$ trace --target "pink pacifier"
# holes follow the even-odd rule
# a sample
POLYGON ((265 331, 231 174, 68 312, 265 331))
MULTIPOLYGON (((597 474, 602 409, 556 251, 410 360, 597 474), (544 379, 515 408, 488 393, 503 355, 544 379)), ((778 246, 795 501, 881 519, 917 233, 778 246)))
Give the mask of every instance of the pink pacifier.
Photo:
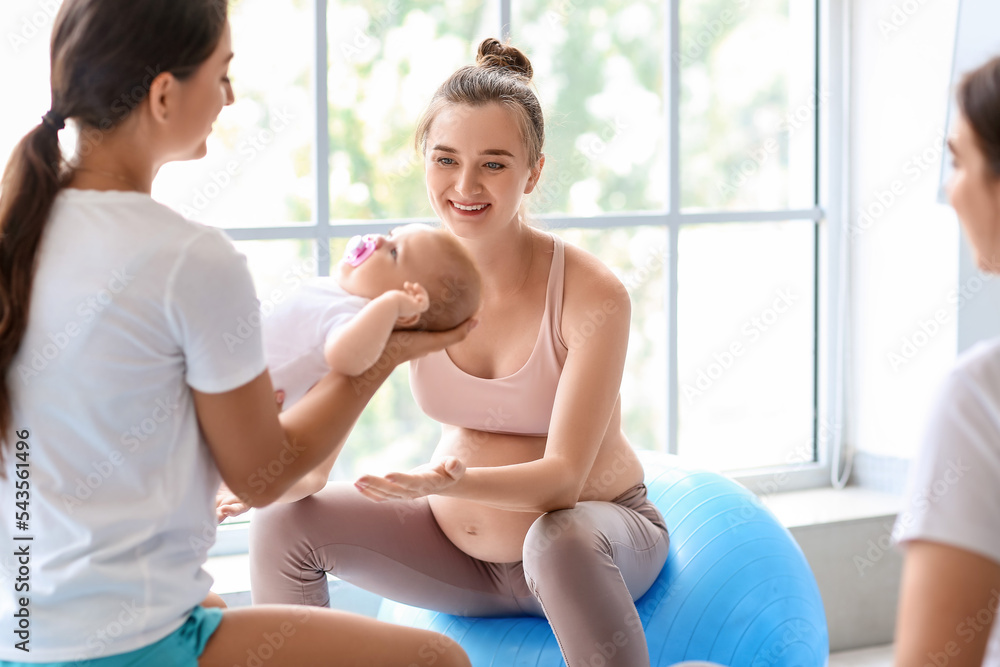
POLYGON ((355 236, 351 238, 347 245, 344 256, 344 261, 353 267, 357 267, 375 252, 377 244, 377 237, 372 234, 361 236, 355 236))

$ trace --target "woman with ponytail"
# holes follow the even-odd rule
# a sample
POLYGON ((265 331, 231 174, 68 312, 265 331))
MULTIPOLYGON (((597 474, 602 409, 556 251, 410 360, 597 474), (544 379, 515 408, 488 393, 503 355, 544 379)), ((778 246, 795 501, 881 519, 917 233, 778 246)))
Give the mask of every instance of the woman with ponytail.
POLYGON ((0 600, 0 665, 176 666, 215 665, 407 665, 433 655, 435 665, 468 666, 464 651, 441 636, 329 610, 266 606, 231 610, 202 606, 212 581, 202 567, 215 532, 215 494, 222 479, 247 505, 263 507, 283 494, 313 466, 335 454, 370 397, 397 363, 462 340, 469 327, 438 334, 408 334, 362 383, 331 373, 279 420, 258 329, 231 343, 239 325, 260 308, 244 258, 221 231, 191 222, 150 199, 151 184, 163 163, 202 158, 216 116, 234 99, 227 72, 232 55, 226 0, 63 0, 51 39, 51 109, 15 149, 0 187, 0 363, 5 374, 0 387, 1 493, 5 515, 0 530, 4 551, 0 600), (68 120, 80 130, 75 155, 64 163, 58 135, 68 120))
MULTIPOLYGON (((911 466, 909 487, 894 532, 905 553, 896 633, 895 664, 901 667, 928 665, 956 667, 1000 667, 1000 636, 996 621, 1000 607, 1000 338, 981 342, 962 354, 942 387, 927 424, 921 450, 911 466)), ((954 165, 947 192, 981 271, 1000 274, 1000 56, 965 75, 957 92, 959 113, 948 141, 954 165)))
POLYGON ((489 38, 480 45, 477 64, 459 69, 438 89, 417 129, 416 141, 424 156, 428 197, 442 222, 472 254, 482 275, 480 325, 463 341, 411 363, 411 388, 423 411, 443 425, 436 461, 460 460, 464 465, 360 478, 355 485, 318 482, 304 500, 259 511, 251 526, 251 584, 254 601, 327 605, 327 572, 396 601, 455 614, 479 616, 534 615, 548 617, 568 666, 644 667, 650 664, 646 641, 634 601, 650 587, 666 560, 669 541, 663 518, 646 496, 643 469, 622 430, 620 390, 629 332, 630 301, 623 284, 596 258, 529 224, 521 205, 540 180, 543 164, 544 120, 531 84, 532 66, 522 51, 489 38))

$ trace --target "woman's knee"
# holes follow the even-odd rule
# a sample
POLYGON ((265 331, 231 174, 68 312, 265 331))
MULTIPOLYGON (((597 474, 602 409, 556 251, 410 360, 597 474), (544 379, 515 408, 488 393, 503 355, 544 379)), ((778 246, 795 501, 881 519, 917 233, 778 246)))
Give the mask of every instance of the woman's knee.
POLYGON ((251 554, 254 546, 266 550, 277 546, 284 548, 310 541, 310 537, 321 527, 326 533, 346 524, 341 518, 350 515, 349 500, 334 485, 330 485, 319 493, 291 503, 274 503, 266 507, 256 510, 250 526, 251 554))
POLYGON ((580 512, 575 509, 550 512, 540 517, 530 527, 525 539, 523 551, 523 565, 526 576, 530 577, 550 569, 559 569, 567 557, 577 560, 583 555, 593 552, 600 552, 600 538, 589 524, 581 520, 580 512))
POLYGON ((302 508, 296 506, 300 503, 275 503, 264 508, 256 510, 251 521, 250 529, 251 557, 256 550, 260 551, 278 545, 287 546, 303 536, 302 523, 302 508))

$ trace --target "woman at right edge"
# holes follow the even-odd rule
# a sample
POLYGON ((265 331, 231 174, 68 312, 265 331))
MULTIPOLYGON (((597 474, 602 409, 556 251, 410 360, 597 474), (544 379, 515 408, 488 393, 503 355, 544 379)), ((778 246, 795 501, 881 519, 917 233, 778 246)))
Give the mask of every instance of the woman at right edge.
MULTIPOLYGON (((907 503, 897 518, 894 536, 905 552, 895 640, 895 664, 900 667, 932 665, 939 667, 1000 667, 1000 637, 995 637, 995 620, 1000 604, 1000 365, 1000 338, 981 342, 963 353, 946 379, 931 410, 921 450, 911 466, 907 503)), ((981 271, 1000 274, 1000 57, 996 57, 964 76, 957 92, 959 113, 948 141, 954 168, 946 190, 981 271)))
POLYGON ((431 204, 446 229, 455 234, 475 259, 483 278, 479 325, 465 340, 411 364, 411 385, 423 411, 444 425, 434 460, 448 464, 326 485, 332 458, 314 471, 308 484, 256 515, 251 528, 251 581, 254 602, 328 605, 327 572, 385 597, 421 607, 470 616, 534 615, 548 617, 568 666, 645 667, 651 660, 634 601, 652 585, 667 557, 669 540, 662 516, 646 497, 642 467, 621 429, 620 389, 629 335, 630 303, 626 289, 598 259, 527 223, 521 200, 536 187, 543 167, 544 124, 538 99, 530 87, 532 65, 520 50, 488 38, 480 45, 477 65, 461 68, 438 89, 418 129, 417 142, 425 157, 427 189, 431 204))

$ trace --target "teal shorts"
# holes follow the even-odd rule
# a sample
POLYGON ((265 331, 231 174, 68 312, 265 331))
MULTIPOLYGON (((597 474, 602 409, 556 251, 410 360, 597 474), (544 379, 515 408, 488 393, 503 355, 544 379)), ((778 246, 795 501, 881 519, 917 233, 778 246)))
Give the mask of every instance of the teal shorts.
POLYGON ((199 657, 203 652, 208 641, 222 620, 223 610, 219 608, 206 608, 199 606, 194 608, 186 621, 173 633, 150 645, 127 653, 81 661, 38 663, 10 662, 0 661, 0 667, 197 667, 199 657))

